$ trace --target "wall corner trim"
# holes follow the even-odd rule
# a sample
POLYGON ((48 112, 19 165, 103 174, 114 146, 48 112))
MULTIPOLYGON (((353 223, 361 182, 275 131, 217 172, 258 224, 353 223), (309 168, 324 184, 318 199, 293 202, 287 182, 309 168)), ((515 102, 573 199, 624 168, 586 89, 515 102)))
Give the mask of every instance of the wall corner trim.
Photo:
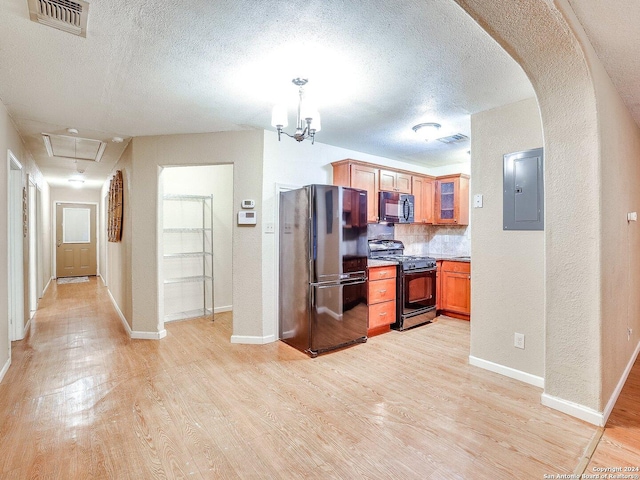
POLYGON ((260 345, 270 343, 277 341, 277 338, 273 335, 261 336, 253 336, 231 335, 231 343, 240 344, 256 344, 260 345))
POLYGON ((167 333, 165 329, 157 332, 132 331, 127 321, 116 302, 111 293, 109 289, 107 289, 107 292, 114 308, 121 320, 127 334, 131 339, 141 339, 158 340, 166 337, 167 333))
POLYGON ((9 368, 11 364, 11 358, 8 358, 5 364, 0 372, 0 381, 1 383, 3 379, 9 368))
POLYGON ((469 358, 469 364, 496 373, 509 377, 537 387, 544 388, 544 378, 537 376, 518 370, 470 355, 469 358))
POLYGON ((604 427, 606 420, 603 412, 599 412, 583 405, 566 400, 544 393, 541 395, 541 401, 542 405, 546 406, 600 427, 604 427))
POLYGON ((640 341, 639 341, 624 371, 621 376, 619 381, 610 398, 604 410, 603 414, 604 422, 602 426, 606 423, 610 415, 632 369, 640 352, 640 341))

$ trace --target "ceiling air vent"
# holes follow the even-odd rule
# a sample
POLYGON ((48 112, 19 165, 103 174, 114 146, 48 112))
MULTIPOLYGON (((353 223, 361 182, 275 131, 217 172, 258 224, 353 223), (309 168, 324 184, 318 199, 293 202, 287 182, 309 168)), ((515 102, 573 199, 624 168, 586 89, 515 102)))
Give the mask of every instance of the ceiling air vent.
POLYGON ((465 135, 460 133, 452 135, 446 137, 438 138, 437 140, 446 144, 459 143, 465 141, 469 139, 470 138, 465 135))
POLYGON ((30 16, 31 20, 79 36, 86 37, 87 18, 88 14, 89 4, 81 0, 28 0, 30 16))
POLYGON ((61 157, 99 162, 101 159, 107 144, 99 140, 60 135, 54 134, 42 133, 43 140, 49 157, 61 157))

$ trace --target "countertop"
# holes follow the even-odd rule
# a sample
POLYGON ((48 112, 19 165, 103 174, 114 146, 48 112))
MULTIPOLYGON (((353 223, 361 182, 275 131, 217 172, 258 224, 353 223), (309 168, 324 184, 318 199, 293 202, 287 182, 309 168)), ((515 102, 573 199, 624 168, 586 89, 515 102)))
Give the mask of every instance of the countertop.
POLYGON ((468 256, 460 256, 441 254, 435 254, 431 255, 431 253, 429 256, 436 259, 436 261, 444 260, 449 261, 454 261, 470 263, 472 259, 468 256))
POLYGON ((394 261, 385 260, 369 259, 367 261, 367 265, 369 268, 380 267, 390 266, 394 266, 398 265, 398 263, 394 261))

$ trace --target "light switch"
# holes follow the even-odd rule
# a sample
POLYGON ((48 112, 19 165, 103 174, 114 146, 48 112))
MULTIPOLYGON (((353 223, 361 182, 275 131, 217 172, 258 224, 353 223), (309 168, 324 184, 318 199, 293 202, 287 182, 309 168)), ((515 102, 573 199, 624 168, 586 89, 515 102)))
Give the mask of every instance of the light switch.
POLYGON ((481 194, 477 194, 475 195, 474 196, 474 208, 482 208, 483 206, 483 195, 481 194))

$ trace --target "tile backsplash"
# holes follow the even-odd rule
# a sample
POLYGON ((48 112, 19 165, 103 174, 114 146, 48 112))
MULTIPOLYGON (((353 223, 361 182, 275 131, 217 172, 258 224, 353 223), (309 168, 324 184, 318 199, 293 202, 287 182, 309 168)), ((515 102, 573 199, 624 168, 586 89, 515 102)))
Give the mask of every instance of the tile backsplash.
POLYGON ((412 255, 437 255, 470 256, 470 226, 442 226, 407 224, 395 224, 395 239, 402 241, 405 246, 405 254, 412 255))

